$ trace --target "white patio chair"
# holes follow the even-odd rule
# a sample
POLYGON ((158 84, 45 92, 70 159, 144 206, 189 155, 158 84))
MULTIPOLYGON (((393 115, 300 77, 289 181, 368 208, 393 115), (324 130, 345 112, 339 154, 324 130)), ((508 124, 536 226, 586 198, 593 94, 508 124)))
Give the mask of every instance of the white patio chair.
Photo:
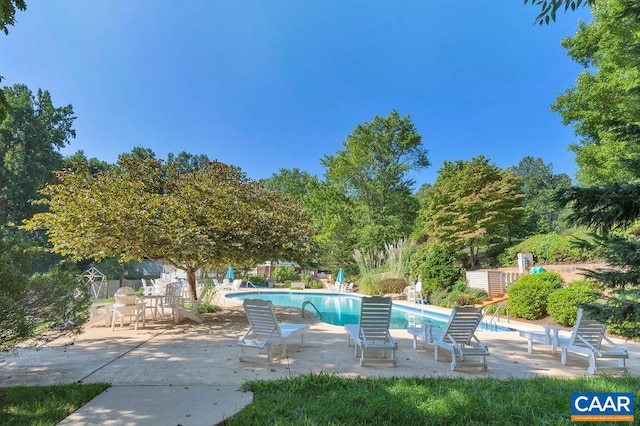
POLYGON ((354 342, 356 357, 360 351, 360 365, 364 365, 367 362, 382 362, 391 363, 396 367, 395 353, 397 349, 397 344, 393 339, 389 331, 390 320, 392 305, 391 297, 371 296, 371 297, 362 297, 360 315, 358 324, 347 324, 344 326, 347 333, 347 343, 349 347, 352 339, 354 342), (366 352, 371 350, 378 351, 382 351, 382 358, 378 358, 366 357, 366 352), (386 354, 389 350, 392 356, 387 359, 386 354))
POLYGON ((287 341, 296 335, 300 335, 301 339, 301 346, 304 346, 304 333, 310 328, 309 324, 286 323, 279 323, 276 317, 272 302, 259 299, 247 299, 242 303, 249 323, 249 329, 238 341, 238 346, 240 346, 240 361, 251 360, 264 360, 265 358, 259 354, 266 348, 267 352, 266 359, 271 366, 273 358, 271 350, 273 345, 281 344, 284 347, 282 353, 284 357, 287 353, 287 341), (253 353, 246 353, 247 349, 253 353))
POLYGON ((586 314, 583 308, 579 308, 576 321, 571 336, 568 340, 560 339, 560 343, 562 351, 561 356, 561 361, 562 365, 566 365, 567 361, 567 353, 570 352, 588 356, 589 364, 587 370, 589 374, 595 374, 597 369, 596 360, 605 360, 616 359, 618 362, 618 368, 625 372, 627 371, 625 362, 629 357, 629 353, 611 340, 605 335, 606 325, 595 320, 588 319, 586 314))
POLYGON ((454 307, 448 322, 444 330, 434 329, 432 324, 423 324, 418 327, 410 327, 406 330, 414 337, 413 348, 417 349, 417 339, 421 338, 426 342, 434 345, 434 358, 438 361, 440 347, 451 351, 451 370, 455 370, 458 364, 458 356, 463 366, 477 366, 487 370, 486 358, 489 354, 489 350, 474 334, 483 317, 483 309, 470 306, 463 307, 454 307), (478 362, 469 362, 464 360, 470 357, 479 358, 478 362))

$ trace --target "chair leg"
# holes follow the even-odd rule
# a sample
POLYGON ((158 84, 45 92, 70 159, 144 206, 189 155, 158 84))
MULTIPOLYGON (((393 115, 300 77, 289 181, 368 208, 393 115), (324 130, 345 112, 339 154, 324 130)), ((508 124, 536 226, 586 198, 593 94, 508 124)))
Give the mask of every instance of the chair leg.
POLYGON ((567 352, 566 348, 563 347, 561 353, 561 363, 562 365, 566 365, 567 361, 567 352))
POLYGON ((589 374, 595 374, 596 370, 596 363, 595 354, 591 353, 590 355, 589 353, 589 365, 588 370, 587 370, 589 374))

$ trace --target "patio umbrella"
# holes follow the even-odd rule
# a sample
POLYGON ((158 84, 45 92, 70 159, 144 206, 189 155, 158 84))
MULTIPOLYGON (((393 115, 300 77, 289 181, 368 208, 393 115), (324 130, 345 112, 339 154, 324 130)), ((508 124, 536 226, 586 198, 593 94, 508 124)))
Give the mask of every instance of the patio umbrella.
POLYGON ((234 272, 233 267, 229 266, 229 267, 224 278, 226 279, 233 280, 234 278, 234 272))
POLYGON ((339 283, 344 283, 345 281, 345 277, 344 273, 343 268, 340 268, 336 277, 336 281, 341 282, 339 283))

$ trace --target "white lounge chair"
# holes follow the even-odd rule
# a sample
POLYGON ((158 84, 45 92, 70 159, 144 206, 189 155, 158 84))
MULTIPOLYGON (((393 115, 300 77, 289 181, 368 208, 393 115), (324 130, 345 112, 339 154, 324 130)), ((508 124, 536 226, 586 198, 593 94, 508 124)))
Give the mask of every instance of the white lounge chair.
POLYGON ((269 365, 273 364, 272 350, 272 346, 280 344, 284 347, 282 353, 285 357, 287 353, 287 340, 299 334, 301 338, 301 346, 304 346, 304 333, 310 328, 309 324, 286 323, 279 323, 276 317, 272 302, 259 299, 245 299, 243 305, 249 324, 249 329, 238 341, 238 346, 240 346, 240 361, 250 360, 263 361, 265 358, 259 354, 266 349, 267 353, 267 360, 269 365))
POLYGON ((562 350, 561 359, 561 364, 566 365, 568 352, 572 352, 587 356, 589 360, 588 374, 596 374, 596 360, 607 359, 617 359, 619 363, 617 367, 625 372, 627 371, 625 361, 629 356, 628 352, 612 341, 605 335, 606 325, 597 321, 589 319, 583 308, 579 308, 575 324, 571 336, 568 340, 560 339, 560 345, 562 350))
POLYGON ((455 370, 458 364, 458 356, 462 365, 469 367, 482 367, 485 371, 487 367, 486 358, 489 354, 489 349, 476 337, 475 332, 483 317, 483 309, 470 306, 463 307, 454 307, 448 322, 444 330, 434 329, 431 324, 424 324, 418 327, 410 327, 406 330, 414 337, 413 347, 417 349, 417 339, 421 337, 425 342, 434 344, 434 357, 438 362, 440 346, 450 351, 452 360, 450 366, 451 370, 455 370), (469 357, 478 358, 478 362, 469 362, 464 360, 469 357))
POLYGON ((390 320, 392 305, 391 297, 371 296, 371 297, 362 297, 360 315, 358 324, 348 324, 344 326, 347 333, 347 343, 349 347, 352 339, 354 342, 356 357, 360 351, 360 365, 364 365, 367 362, 389 362, 396 366, 395 353, 397 349, 397 344, 393 339, 389 331, 390 320), (383 358, 366 358, 366 350, 371 350, 382 351, 383 358), (391 357, 387 359, 386 355, 387 350, 391 352, 391 357))

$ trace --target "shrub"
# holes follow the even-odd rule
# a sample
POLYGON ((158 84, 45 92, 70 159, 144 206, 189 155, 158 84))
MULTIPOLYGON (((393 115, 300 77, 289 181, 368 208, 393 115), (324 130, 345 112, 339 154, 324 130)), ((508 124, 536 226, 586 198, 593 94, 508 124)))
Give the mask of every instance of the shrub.
POLYGON ((508 248, 498 256, 498 260, 502 266, 510 266, 515 265, 517 253, 534 253, 537 257, 537 263, 548 263, 579 262, 592 261, 601 257, 601 253, 599 253, 579 247, 574 244, 575 238, 585 239, 589 240, 587 233, 583 231, 579 231, 569 235, 562 235, 554 233, 535 235, 516 245, 508 248))
POLYGON ((261 275, 249 275, 248 279, 252 284, 260 286, 267 286, 268 284, 268 280, 264 277, 261 275))
POLYGON ((221 307, 217 305, 213 305, 209 303, 205 302, 206 303, 201 303, 198 307, 198 313, 202 314, 207 313, 213 313, 221 311, 222 309, 221 307))
POLYGON ((404 279, 398 278, 388 278, 380 281, 377 286, 377 292, 382 295, 387 294, 393 294, 402 293, 407 285, 407 283, 404 279))
POLYGON ((578 308, 582 305, 596 301, 600 297, 600 293, 594 291, 593 285, 585 280, 572 283, 569 287, 554 290, 548 297, 548 312, 556 323, 563 326, 573 326, 576 320, 578 308))
POLYGON ((293 267, 289 266, 284 267, 276 267, 273 273, 273 277, 275 281, 281 283, 289 281, 299 280, 299 276, 293 267))
POLYGON ((423 248, 418 249, 411 260, 413 267, 419 271, 420 278, 423 283, 423 288, 425 292, 429 293, 438 288, 448 289, 461 279, 465 278, 465 270, 459 266, 455 251, 442 244, 434 244, 432 245, 427 245, 423 248))
POLYGON ((310 280, 306 285, 308 288, 313 289, 321 289, 325 286, 323 284, 320 280, 316 279, 312 279, 314 280, 310 280))
POLYGON ((437 289, 432 292, 428 300, 432 305, 450 308, 454 306, 461 306, 472 305, 486 299, 488 296, 484 290, 467 287, 465 282, 458 282, 450 289, 437 289))
POLYGON ((561 276, 559 274, 551 272, 545 272, 533 275, 526 275, 521 277, 513 284, 507 288, 508 299, 507 300, 507 308, 512 316, 533 320, 540 319, 547 315, 547 309, 548 297, 555 289, 560 288, 563 283, 561 276))

